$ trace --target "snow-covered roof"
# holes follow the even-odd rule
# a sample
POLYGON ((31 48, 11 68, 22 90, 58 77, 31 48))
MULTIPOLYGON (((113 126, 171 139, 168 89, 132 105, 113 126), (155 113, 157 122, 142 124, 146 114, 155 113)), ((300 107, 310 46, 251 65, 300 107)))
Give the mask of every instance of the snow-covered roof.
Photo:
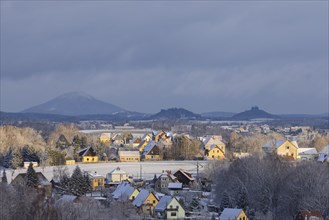
POLYGON ((143 155, 147 155, 156 145, 156 142, 155 141, 151 141, 145 146, 143 152, 144 150, 143 155))
MULTIPOLYGON (((275 148, 279 148, 282 144, 284 144, 286 140, 271 140, 269 141, 263 146, 264 150, 267 149, 275 148)), ((297 149, 298 147, 298 143, 295 141, 289 141, 295 146, 296 146, 297 149)))
POLYGON ((298 151, 298 155, 317 155, 318 153, 316 149, 314 148, 298 148, 297 153, 298 151))
POLYGON ((116 174, 128 174, 126 172, 122 170, 118 167, 117 168, 113 170, 108 174, 113 174, 111 175, 116 174))
POLYGON ((127 190, 131 191, 131 187, 133 189, 132 191, 133 193, 134 188, 127 182, 123 182, 119 184, 116 189, 112 194, 113 198, 116 199, 123 198, 121 197, 127 194, 126 192, 127 190))
POLYGON ((319 153, 328 154, 329 154, 329 145, 328 145, 324 147, 319 153))
POLYGON ((165 211, 169 203, 172 201, 173 197, 171 196, 163 196, 157 204, 154 209, 156 211, 161 212, 165 211))
POLYGON ((183 188, 183 184, 178 182, 176 183, 169 183, 168 185, 168 189, 182 189, 183 188))
POLYGON ((225 208, 221 214, 219 218, 221 219, 219 220, 233 220, 237 218, 239 216, 242 211, 242 209, 226 208, 225 208))
POLYGON ((137 196, 133 202, 133 205, 137 207, 140 207, 144 202, 150 193, 148 190, 144 189, 142 189, 137 196))
POLYGON ((140 156, 140 155, 139 151, 118 151, 119 158, 121 156, 140 156))
POLYGON ((194 181, 194 178, 191 176, 193 175, 188 172, 182 169, 179 169, 179 170, 174 173, 177 174, 175 173, 180 172, 191 181, 194 181))
POLYGON ((70 203, 74 202, 74 201, 77 197, 78 196, 70 195, 63 195, 58 201, 58 202, 65 203, 70 203))
POLYGON ((329 159, 329 154, 324 153, 320 153, 318 160, 318 162, 324 162, 329 159))
POLYGON ((105 178, 105 177, 99 174, 96 173, 98 172, 88 172, 89 178, 93 179, 96 178, 105 178))

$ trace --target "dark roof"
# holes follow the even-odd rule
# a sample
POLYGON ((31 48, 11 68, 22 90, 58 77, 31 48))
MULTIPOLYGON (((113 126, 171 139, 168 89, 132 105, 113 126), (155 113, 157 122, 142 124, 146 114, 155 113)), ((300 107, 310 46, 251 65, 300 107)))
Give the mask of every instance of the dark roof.
MULTIPOLYGON (((36 172, 39 184, 40 185, 51 185, 51 184, 44 175, 40 172, 36 172)), ((27 174, 25 173, 19 173, 12 181, 13 184, 15 184, 15 180, 18 178, 23 178, 24 180, 27 174)))
POLYGON ((92 156, 96 156, 96 154, 92 147, 87 147, 83 149, 78 152, 78 155, 82 157, 85 156, 87 156, 85 155, 89 152, 92 156))

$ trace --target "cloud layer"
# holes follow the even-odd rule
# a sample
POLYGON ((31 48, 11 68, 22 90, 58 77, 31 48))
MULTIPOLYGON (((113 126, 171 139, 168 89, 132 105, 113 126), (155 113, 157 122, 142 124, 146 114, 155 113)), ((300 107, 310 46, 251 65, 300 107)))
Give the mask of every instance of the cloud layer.
POLYGON ((242 111, 255 104, 273 113, 319 113, 328 111, 328 2, 173 2, 40 2, 1 2, 1 111, 18 111, 70 91, 83 91, 103 100, 133 111, 155 112, 160 109, 174 106, 187 108, 196 112, 217 111, 242 111))

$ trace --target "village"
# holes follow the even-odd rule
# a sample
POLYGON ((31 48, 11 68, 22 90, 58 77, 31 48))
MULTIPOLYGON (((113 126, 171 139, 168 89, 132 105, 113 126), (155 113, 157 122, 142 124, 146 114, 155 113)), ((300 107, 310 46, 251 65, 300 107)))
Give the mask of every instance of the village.
MULTIPOLYGON (((257 154, 264 158, 268 155, 276 155, 285 163, 294 164, 298 163, 313 162, 321 164, 329 164, 329 144, 319 148, 311 147, 300 147, 297 140, 297 134, 300 141, 308 135, 313 135, 317 133, 306 127, 277 128, 276 132, 281 132, 283 139, 270 139, 262 145, 260 152, 242 151, 232 152, 234 134, 256 132, 268 134, 272 130, 266 125, 258 126, 259 130, 253 125, 231 126, 222 127, 231 131, 231 138, 228 142, 219 134, 194 137, 186 133, 178 133, 170 131, 145 129, 136 129, 128 124, 106 131, 107 130, 80 130, 79 133, 91 135, 96 138, 100 145, 104 146, 107 150, 100 154, 96 145, 81 147, 69 150, 75 146, 62 134, 58 136, 55 146, 65 152, 64 160, 59 158, 51 172, 42 172, 49 167, 41 167, 37 161, 25 161, 23 169, 16 171, 15 175, 9 176, 10 170, 2 171, 0 176, 11 185, 26 185, 29 178, 29 172, 34 172, 37 177, 34 186, 41 191, 46 199, 56 198, 56 204, 62 206, 81 203, 81 198, 85 197, 97 201, 102 207, 120 207, 120 215, 116 218, 110 214, 110 219, 204 219, 237 220, 260 219, 245 205, 237 203, 234 207, 227 202, 223 196, 219 204, 215 197, 216 177, 209 173, 212 168, 226 169, 234 162, 257 154), (106 172, 97 170, 97 163, 105 167, 109 164, 115 168, 106 172), (180 166, 179 161, 186 161, 190 166, 186 169, 180 166), (153 170, 145 175, 145 168, 153 165, 153 170), (161 163, 172 164, 172 169, 166 169, 166 165, 162 165, 161 169, 161 163), (231 149, 227 151, 227 145, 231 145, 231 149), (70 182, 78 183, 73 187, 70 182), (86 186, 79 183, 86 181, 86 186), (130 170, 130 174, 126 171, 125 167, 130 170), (156 166, 158 162, 160 166, 156 166)), ((314 216, 320 219, 324 219, 318 210, 296 210, 295 219, 304 219, 308 216, 314 216)), ((82 142, 81 138, 77 140, 79 136, 75 136, 72 142, 82 142)), ((243 200, 243 196, 237 197, 236 201, 243 200)))

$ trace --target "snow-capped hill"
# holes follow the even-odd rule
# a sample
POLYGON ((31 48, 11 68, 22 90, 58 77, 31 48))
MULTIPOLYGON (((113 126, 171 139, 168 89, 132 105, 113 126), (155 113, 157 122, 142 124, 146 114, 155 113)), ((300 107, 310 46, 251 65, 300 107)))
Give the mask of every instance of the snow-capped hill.
POLYGON ((105 114, 103 115, 111 114, 117 112, 124 112, 127 111, 115 105, 98 100, 91 96, 87 94, 79 92, 70 92, 72 93, 67 93, 59 96, 47 102, 27 109, 21 112, 26 113, 32 113, 53 114, 68 115, 72 116, 85 115, 92 115, 105 114))

